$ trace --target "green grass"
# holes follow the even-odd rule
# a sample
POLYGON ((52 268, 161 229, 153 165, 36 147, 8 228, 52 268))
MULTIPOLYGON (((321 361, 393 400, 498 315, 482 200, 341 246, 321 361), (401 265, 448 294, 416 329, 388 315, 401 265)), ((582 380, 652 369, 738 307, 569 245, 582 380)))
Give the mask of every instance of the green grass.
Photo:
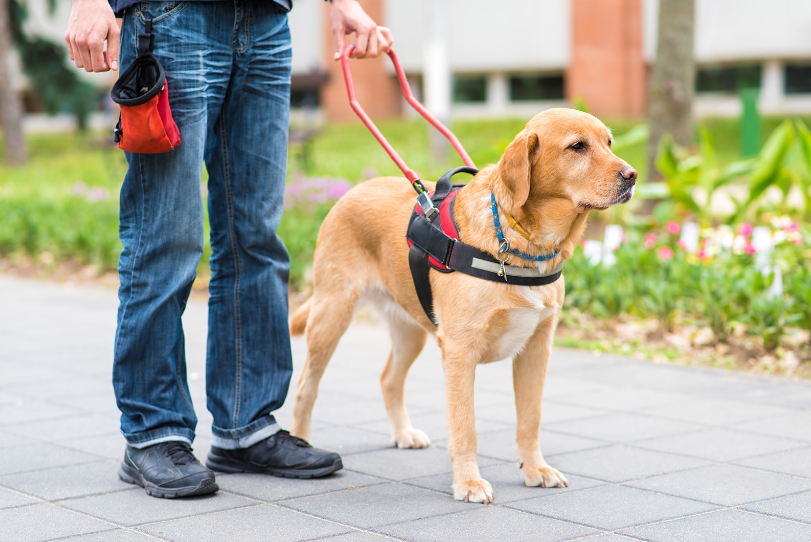
MULTIPOLYGON (((72 259, 97 266, 100 271, 115 269, 120 245, 117 236, 118 190, 127 168, 122 151, 103 144, 102 135, 59 134, 33 136, 28 139, 30 158, 29 165, 13 168, 0 164, 0 257, 26 256, 41 260, 44 252, 57 260, 72 259), (85 186, 84 194, 75 193, 80 186, 85 186)), ((364 126, 354 123, 327 125, 312 144, 310 164, 305 173, 308 177, 326 176, 346 179, 353 183, 371 176, 401 175, 398 169, 364 126)), ((429 127, 420 119, 379 122, 379 127, 410 167, 430 181, 451 167, 462 164, 449 147, 450 162, 433 163, 429 150, 429 127)), ((453 129, 479 167, 498 161, 505 147, 524 126, 526 119, 455 121, 453 129)), ((279 232, 291 252, 293 285, 300 285, 311 260, 318 229, 329 208, 329 203, 311 209, 292 209, 285 213, 279 232)), ((705 122, 714 136, 720 161, 726 163, 739 159, 738 121, 733 119, 712 119, 705 122)), ((621 156, 644 174, 646 165, 644 144, 622 150, 621 156)), ((607 123, 618 137, 635 125, 634 121, 608 119, 607 123)), ((291 151, 289 172, 301 169, 300 150, 294 147, 291 151)), ((763 119, 763 139, 782 119, 763 119)), ((207 260, 210 250, 206 243, 206 253, 200 271, 207 274, 207 260)))

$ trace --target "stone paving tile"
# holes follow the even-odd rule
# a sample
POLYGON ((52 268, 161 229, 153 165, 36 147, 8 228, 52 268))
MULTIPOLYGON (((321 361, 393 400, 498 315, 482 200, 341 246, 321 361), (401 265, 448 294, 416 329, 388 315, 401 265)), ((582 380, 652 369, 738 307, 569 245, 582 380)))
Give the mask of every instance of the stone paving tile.
POLYGON ((349 533, 320 539, 326 542, 382 542, 385 540, 391 540, 391 538, 385 535, 373 533, 368 531, 353 531, 349 533))
POLYGON ((241 542, 265 542, 269 540, 276 542, 289 542, 317 538, 351 531, 350 528, 271 505, 259 505, 177 519, 142 526, 138 529, 155 536, 175 541, 204 542, 220 542, 228 540, 237 540, 241 542))
MULTIPOLYGON (((501 464, 480 469, 482 478, 488 481, 493 487, 496 505, 527 499, 581 490, 606 484, 601 481, 564 473, 570 487, 556 488, 526 487, 517 464, 501 464)), ((453 479, 452 473, 421 477, 405 480, 404 483, 444 493, 452 497, 453 492, 451 487, 453 479)))
POLYGON ((560 399, 564 399, 570 395, 601 391, 607 388, 596 383, 578 378, 576 375, 562 376, 555 374, 555 369, 558 364, 555 353, 553 353, 548 375, 543 392, 544 401, 551 399, 555 400, 560 399))
POLYGON ((0 487, 0 509, 22 506, 36 503, 40 501, 14 491, 0 487))
POLYGON ((581 406, 587 406, 600 409, 622 411, 635 411, 663 405, 678 404, 688 400, 687 396, 680 394, 649 390, 631 387, 613 387, 598 391, 586 391, 557 398, 558 401, 581 406))
POLYGON ((86 399, 95 395, 114 397, 112 386, 110 379, 105 380, 83 377, 72 377, 61 380, 42 382, 34 382, 14 388, 17 393, 35 399, 48 398, 48 400, 62 400, 72 398, 86 399))
POLYGON ((305 480, 291 479, 259 474, 218 474, 216 480, 221 490, 266 502, 271 502, 321 494, 337 491, 362 487, 387 482, 386 480, 349 471, 343 470, 323 478, 305 480))
POLYGON ((309 441, 313 446, 339 453, 343 455, 348 454, 393 448, 394 445, 390 436, 382 433, 359 430, 345 426, 332 426, 313 430, 309 441))
POLYGON ((116 415, 108 413, 104 416, 84 415, 71 417, 63 419, 34 422, 4 426, 4 431, 28 438, 46 438, 51 441, 55 441, 110 434, 119 434, 120 423, 116 415))
POLYGON ((807 478, 811 478, 811 447, 807 447, 789 451, 748 458, 736 461, 734 463, 741 465, 798 476, 807 478))
POLYGON ((117 476, 118 462, 103 460, 94 462, 16 474, 0 476, 0 485, 50 501, 87 496, 131 489, 132 486, 121 481, 117 476))
MULTIPOLYGON (((118 434, 105 434, 100 436, 79 438, 60 442, 60 446, 106 458, 118 461, 122 459, 126 445, 126 441, 119 432, 118 434)), ((197 450, 197 440, 195 440, 195 453, 197 450)))
MULTIPOLYGON (((516 462, 518 458, 517 451, 516 434, 514 429, 510 430, 493 432, 480 435, 477 440, 478 455, 504 461, 516 462)), ((548 431, 540 430, 539 440, 544 457, 550 457, 569 452, 607 446, 605 442, 548 431)), ((441 440, 435 444, 439 447, 448 448, 447 440, 441 440)))
POLYGON ((547 497, 526 500, 510 503, 510 507, 593 527, 612 530, 708 511, 717 508, 713 505, 654 492, 641 490, 619 485, 609 485, 586 490, 547 497))
POLYGON ((81 534, 98 532, 113 529, 113 525, 48 504, 44 503, 0 510, 0 540, 19 542, 28 542, 41 541, 81 534))
POLYGON ((715 461, 729 461, 762 454, 793 449, 806 446, 805 442, 746 432, 717 428, 715 429, 638 441, 634 445, 643 448, 687 455, 715 461))
POLYGON ((0 427, 7 432, 11 432, 11 428, 42 420, 66 420, 83 413, 79 410, 65 406, 57 405, 43 401, 27 398, 21 399, 12 404, 7 404, 0 407, 0 427))
POLYGON ((27 445, 35 444, 36 441, 29 439, 10 434, 4 431, 0 431, 0 449, 5 448, 17 447, 27 445))
MULTIPOLYGON (((754 421, 736 424, 734 428, 787 438, 804 440, 805 442, 811 441, 811 412, 791 412, 786 414, 754 421)), ((808 399, 811 400, 811 394, 808 399)))
POLYGON ((3 380, 0 383, 0 389, 14 391, 17 385, 29 383, 36 383, 62 380, 67 378, 71 378, 73 374, 56 369, 39 367, 31 365, 25 366, 20 364, 4 362, 0 362, 0 372, 3 376, 3 380))
MULTIPOLYGON (((439 441, 447 438, 448 434, 446 414, 442 413, 427 413, 427 414, 410 415, 412 426, 425 432, 432 442, 439 441)), ((482 434, 506 429, 510 427, 509 425, 500 421, 493 421, 477 416, 476 421, 477 434, 482 434)), ((387 435, 391 435, 391 428, 389 420, 361 424, 356 426, 362 429, 379 432, 387 435)))
POLYGON ((488 506, 481 510, 470 510, 449 515, 418 520, 379 528, 381 532, 406 540, 422 542, 445 542, 453 540, 538 540, 541 532, 544 540, 550 542, 568 540, 576 537, 599 532, 590 528, 497 506, 488 506))
MULTIPOLYGON (((105 413, 114 413, 118 411, 112 389, 102 393, 95 392, 84 395, 79 395, 67 396, 49 399, 49 403, 65 406, 78 409, 86 413, 94 414, 105 413)), ((205 405, 205 401, 201 402, 195 402, 195 405, 205 405)), ((108 382, 107 387, 112 388, 108 382)))
MULTIPOLYGON (((571 420, 606 414, 608 411, 573 405, 553 400, 543 400, 542 426, 545 424, 571 420)), ((481 420, 490 420, 508 424, 513 427, 517 424, 515 403, 511 397, 504 403, 476 410, 477 426, 481 420)))
POLYGON ((211 495, 181 499, 166 499, 151 497, 140 487, 134 487, 132 490, 71 500, 61 501, 61 506, 123 526, 130 526, 213 512, 222 510, 257 505, 256 501, 222 492, 211 495))
POLYGON ((761 395, 756 396, 755 401, 760 404, 765 404, 773 406, 805 411, 811 410, 811 388, 798 386, 774 385, 766 392, 761 395))
POLYGON ((658 419, 626 413, 616 413, 545 425, 546 430, 559 432, 616 443, 626 443, 644 439, 675 434, 681 434, 701 429, 701 426, 682 422, 658 419))
POLYGON ((464 510, 478 505, 456 501, 448 496, 408 485, 389 483, 345 491, 281 502, 280 505, 345 524, 363 528, 369 528, 425 518, 464 510))
POLYGON ((158 539, 150 535, 139 533, 135 531, 121 528, 102 532, 82 535, 68 538, 65 542, 153 542, 158 539))
POLYGON ((697 399, 670 405, 645 409, 644 414, 652 416, 700 424, 725 426, 729 424, 754 420, 787 413, 786 409, 737 401, 709 399, 697 399))
POLYGON ((750 504, 740 508, 782 518, 799 521, 811 524, 811 492, 804 492, 806 493, 795 494, 750 504))
MULTIPOLYGON (((316 400, 312 416, 314 420, 340 425, 347 425, 382 420, 389 420, 382 400, 347 399, 345 403, 334 403, 327 405, 316 400)), ((416 414, 426 411, 410 405, 409 411, 416 414)))
MULTIPOLYGON (((418 472, 425 475, 446 473, 452 471, 452 466, 447 449, 432 446, 425 449, 398 449, 394 448, 380 451, 362 453, 349 455, 342 458, 346 469, 391 480, 403 480, 414 477, 414 473, 418 472)), ((483 457, 478 457, 479 466, 484 467, 499 463, 499 461, 483 457)))
POLYGON ((627 483, 627 485, 726 506, 733 506, 804 491, 811 490, 811 480, 729 464, 721 464, 662 475, 627 483))
POLYGON ((550 459, 555 467, 566 475, 571 473, 615 483, 638 479, 670 472, 683 470, 710 464, 706 461, 700 459, 644 450, 630 446, 615 445, 606 447, 558 455, 550 459))
POLYGON ((575 539, 576 540, 584 542, 628 542, 632 540, 638 540, 637 538, 633 538, 614 533, 605 534, 575 539))
POLYGON ((736 510, 722 510, 718 511, 629 529, 620 533, 654 542, 758 542, 763 541, 798 542, 808 542, 811 538, 811 526, 801 524, 736 510))
POLYGON ((0 475, 10 474, 82 463, 99 460, 99 458, 51 444, 38 443, 36 444, 0 449, 0 475))

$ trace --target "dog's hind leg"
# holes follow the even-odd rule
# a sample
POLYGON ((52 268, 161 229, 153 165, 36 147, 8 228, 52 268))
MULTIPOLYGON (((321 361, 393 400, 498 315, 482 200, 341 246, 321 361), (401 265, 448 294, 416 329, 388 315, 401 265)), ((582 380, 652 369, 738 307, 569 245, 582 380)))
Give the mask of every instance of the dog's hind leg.
POLYGON ((380 379, 385 404, 391 424, 393 439, 398 448, 427 448, 431 441, 423 431, 413 428, 405 404, 404 395, 405 381, 408 371, 425 345, 427 333, 424 329, 415 323, 405 322, 401 319, 389 318, 389 325, 392 347, 380 379))
POLYGON ((306 327, 306 337, 308 349, 305 365, 298 382, 297 392, 290 429, 291 434, 309 441, 312 410, 317 396, 320 380, 332 355, 340 339, 351 322, 357 294, 337 300, 332 296, 316 296, 311 299, 306 327))

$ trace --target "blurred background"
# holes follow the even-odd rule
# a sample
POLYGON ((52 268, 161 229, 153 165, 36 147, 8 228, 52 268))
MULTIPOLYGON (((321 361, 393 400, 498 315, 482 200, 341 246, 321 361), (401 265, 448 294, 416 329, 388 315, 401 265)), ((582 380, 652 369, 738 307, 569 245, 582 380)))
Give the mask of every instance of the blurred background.
MULTIPOLYGON (((585 242, 567 265, 567 302, 557 343, 666 361, 703 364, 807 378, 811 375, 811 70, 811 3, 804 0, 451 0, 361 0, 362 6, 377 22, 392 29, 397 50, 417 98, 450 125, 479 167, 495 161, 530 117, 549 107, 573 107, 597 115, 615 132, 615 152, 640 171, 639 193, 630 204, 591 215, 585 242)), ((70 66, 62 39, 71 3, 67 0, 0 0, 0 117, 4 133, 0 166, 0 272, 116 285, 118 189, 127 167, 122 152, 114 147, 111 134, 119 113, 108 95, 116 74, 89 74, 70 66)), ((290 22, 294 44, 289 164, 285 217, 279 231, 291 254, 291 288, 295 299, 309 292, 312 256, 319 225, 337 199, 359 181, 400 172, 350 110, 339 64, 334 63, 328 4, 320 0, 295 0, 290 22)), ((412 168, 429 180, 462 162, 404 102, 388 58, 351 63, 358 100, 412 168)), ((205 296, 208 273, 207 253, 200 265, 195 291, 205 296)))

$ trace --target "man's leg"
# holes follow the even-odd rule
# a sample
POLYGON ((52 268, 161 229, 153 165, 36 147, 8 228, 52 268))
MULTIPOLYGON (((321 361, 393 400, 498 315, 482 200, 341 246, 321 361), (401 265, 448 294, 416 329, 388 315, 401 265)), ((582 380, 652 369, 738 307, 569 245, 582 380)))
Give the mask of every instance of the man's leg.
POLYGON ((231 70, 230 25, 207 13, 215 3, 187 3, 156 2, 128 8, 123 22, 121 38, 121 65, 126 68, 136 56, 138 32, 144 32, 145 19, 153 19, 154 53, 166 70, 172 113, 181 133, 181 145, 171 152, 159 154, 127 154, 129 168, 121 191, 120 234, 124 246, 119 263, 121 282, 114 360, 113 379, 123 432, 129 446, 120 472, 122 479, 145 486, 153 495, 172 496, 216 490, 212 473, 199 464, 187 450, 193 439, 197 422, 186 379, 184 336, 181 319, 203 249, 203 213, 201 187, 202 164, 209 119, 216 117, 224 97, 231 70), (161 482, 145 472, 157 472, 150 461, 163 462, 163 470, 177 468, 193 476, 181 483, 169 477, 161 482), (215 38, 224 34, 224 45, 215 38))
POLYGON ((284 404, 292 372, 287 305, 289 262, 287 251, 276 233, 282 215, 286 172, 291 60, 291 44, 286 15, 272 2, 257 0, 234 0, 238 19, 234 39, 234 68, 225 102, 205 151, 209 175, 209 211, 212 245, 207 372, 208 407, 214 417, 212 452, 207 464, 216 470, 245 471, 248 465, 264 465, 261 472, 307 477, 326 475, 342 467, 338 455, 322 452, 280 430, 271 413, 284 404), (277 455, 288 440, 295 445, 288 447, 299 457, 277 455), (282 472, 273 465, 292 467, 282 472))

